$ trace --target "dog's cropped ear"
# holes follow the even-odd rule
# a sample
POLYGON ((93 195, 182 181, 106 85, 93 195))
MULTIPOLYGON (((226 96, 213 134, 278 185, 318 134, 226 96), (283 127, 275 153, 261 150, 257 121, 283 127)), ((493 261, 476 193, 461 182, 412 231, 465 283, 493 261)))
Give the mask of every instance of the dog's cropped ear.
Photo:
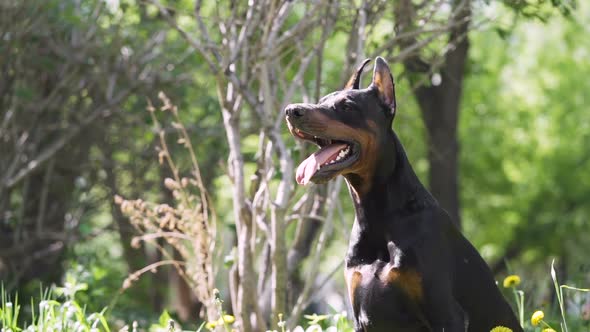
POLYGON ((390 115, 395 115, 396 108, 395 87, 394 81, 389 67, 385 60, 381 57, 377 57, 375 63, 372 82, 371 87, 377 90, 379 97, 384 104, 388 107, 390 111, 390 115))
POLYGON ((361 76, 363 71, 366 64, 370 62, 372 60, 369 58, 367 58, 358 66, 356 71, 350 78, 343 90, 355 89, 359 89, 361 76))

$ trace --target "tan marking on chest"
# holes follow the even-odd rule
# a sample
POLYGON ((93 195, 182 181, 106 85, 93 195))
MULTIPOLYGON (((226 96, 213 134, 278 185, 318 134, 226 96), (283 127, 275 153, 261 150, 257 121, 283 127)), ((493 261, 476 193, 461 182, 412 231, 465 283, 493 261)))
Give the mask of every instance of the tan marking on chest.
POLYGON ((402 270, 395 268, 387 268, 382 271, 380 275, 380 279, 385 285, 389 284, 393 284, 402 289, 412 300, 416 301, 420 301, 423 297, 422 278, 417 271, 413 270, 402 270))
POLYGON ((354 271, 350 270, 352 271, 347 271, 347 275, 346 277, 348 286, 349 294, 349 298, 352 305, 354 305, 354 296, 356 288, 359 286, 362 280, 362 276, 361 272, 357 271, 354 271))

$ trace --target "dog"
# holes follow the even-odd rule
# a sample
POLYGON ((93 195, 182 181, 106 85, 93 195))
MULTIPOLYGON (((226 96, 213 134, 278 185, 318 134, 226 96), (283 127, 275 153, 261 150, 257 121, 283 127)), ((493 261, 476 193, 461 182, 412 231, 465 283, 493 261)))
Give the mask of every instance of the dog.
POLYGON ((302 103, 287 105, 285 115, 290 133, 297 138, 315 143, 320 149, 302 162, 297 168, 296 179, 299 184, 324 183, 340 175, 344 175, 355 209, 355 217, 345 262, 345 275, 354 321, 355 331, 404 331, 487 332, 498 326, 508 327, 514 331, 523 331, 509 305, 501 294, 489 268, 477 251, 452 223, 451 219, 418 179, 392 126, 396 111, 396 102, 394 80, 388 65, 383 58, 377 57, 374 65, 372 83, 365 89, 359 88, 361 75, 370 58, 361 64, 343 89, 329 94, 315 104, 302 103))

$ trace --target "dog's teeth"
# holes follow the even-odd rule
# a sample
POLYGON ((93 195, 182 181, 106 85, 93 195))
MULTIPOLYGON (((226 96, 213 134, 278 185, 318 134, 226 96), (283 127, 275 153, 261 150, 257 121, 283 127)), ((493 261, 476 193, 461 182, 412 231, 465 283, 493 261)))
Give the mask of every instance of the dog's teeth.
POLYGON ((342 150, 337 154, 335 158, 329 161, 328 161, 322 165, 318 166, 318 171, 321 166, 327 166, 335 163, 340 161, 346 157, 351 151, 350 146, 348 146, 348 147, 342 150))

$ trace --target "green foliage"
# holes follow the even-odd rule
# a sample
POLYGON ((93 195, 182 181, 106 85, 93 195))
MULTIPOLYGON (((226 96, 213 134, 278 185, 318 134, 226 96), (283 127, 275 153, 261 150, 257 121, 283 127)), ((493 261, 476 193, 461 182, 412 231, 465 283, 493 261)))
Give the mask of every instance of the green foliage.
POLYGON ((515 28, 510 39, 502 41, 491 30, 472 34, 471 60, 463 100, 463 110, 460 124, 462 201, 465 231, 483 251, 487 259, 501 258, 507 247, 528 252, 522 257, 529 263, 541 261, 549 255, 567 255, 575 260, 571 265, 575 266, 584 263, 575 259, 574 251, 588 250, 580 236, 585 233, 583 222, 590 211, 585 203, 590 197, 589 187, 590 178, 583 170, 589 166, 587 143, 590 132, 585 124, 586 112, 584 102, 589 86, 586 78, 590 71, 588 64, 580 55, 590 52, 590 44, 587 39, 575 39, 581 28, 577 21, 588 16, 588 7, 584 6, 572 19, 557 17, 544 24, 537 22, 523 22, 515 28), (547 241, 547 234, 557 240, 547 241), (567 244, 576 242, 575 249, 567 244))
MULTIPOLYGON (((18 299, 18 295, 14 295, 14 302, 2 285, 0 292, 2 300, 0 307, 0 331, 5 332, 33 331, 38 332, 52 331, 69 332, 108 332, 112 330, 129 331, 129 325, 122 326, 121 320, 117 319, 113 313, 105 308, 96 312, 87 309, 93 301, 83 294, 89 290, 89 286, 78 281, 75 276, 69 275, 63 287, 55 287, 42 289, 39 298, 31 298, 30 307, 21 308, 18 299)), ((148 331, 174 331, 174 321, 165 309, 157 323, 150 326, 148 331)), ((131 327, 134 332, 138 331, 138 322, 132 322, 131 327)))
POLYGON ((536 309, 530 313, 530 320, 524 320, 523 314, 525 310, 524 293, 519 287, 521 283, 521 278, 517 275, 511 275, 505 278, 503 284, 504 288, 511 290, 515 296, 515 303, 519 313, 520 323, 526 332, 536 332, 542 328, 554 329, 556 331, 568 332, 568 325, 576 327, 570 331, 580 331, 584 326, 588 327, 588 322, 583 320, 577 315, 572 315, 568 313, 565 303, 563 290, 566 289, 581 293, 590 292, 590 289, 578 288, 559 283, 553 262, 552 261, 550 272, 551 277, 554 287, 559 307, 554 313, 553 317, 559 316, 559 318, 554 318, 546 316, 544 311, 536 309))
POLYGON ((149 327, 149 331, 152 332, 164 332, 175 331, 175 325, 174 321, 169 314, 167 310, 164 310, 158 319, 158 323, 157 324, 153 324, 149 327))
MULTIPOLYGON (((99 117, 55 157, 56 168, 43 167, 22 185, 0 194, 0 224, 2 245, 14 239, 19 257, 30 258, 44 251, 28 245, 38 240, 30 234, 42 234, 53 242, 67 245, 49 271, 60 271, 43 277, 57 283, 63 272, 63 286, 46 293, 29 308, 3 292, 1 314, 3 329, 74 328, 107 330, 106 322, 138 320, 140 325, 149 326, 165 306, 169 308, 151 328, 168 330, 176 309, 169 305, 176 297, 166 295, 173 286, 158 283, 155 273, 138 281, 123 293, 122 282, 131 273, 148 264, 147 256, 155 256, 151 247, 130 247, 131 235, 121 224, 111 203, 115 194, 155 201, 174 201, 160 183, 169 175, 155 161, 156 138, 144 100, 163 89, 182 111, 175 120, 167 111, 154 114, 168 131, 176 119, 186 125, 218 215, 219 248, 227 260, 216 262, 224 276, 236 260, 231 234, 235 234, 231 204, 231 180, 226 170, 227 148, 213 78, 204 62, 162 18, 155 7, 136 0, 108 1, 119 6, 108 6, 102 1, 15 1, 21 5, 13 23, 1 16, 0 44, 0 68, 8 68, 0 86, 0 136, 13 133, 0 148, 2 177, 12 160, 3 156, 15 154, 22 167, 64 132, 83 121, 93 108, 103 104, 112 73, 126 72, 116 80, 118 89, 133 87, 133 94, 99 117), (48 192, 47 215, 28 207, 42 201, 39 188, 45 173, 53 189, 48 192), (44 224, 43 232, 36 233, 35 223, 57 209, 63 213, 53 219, 60 227, 44 224), (140 71, 159 68, 143 85, 136 86, 140 71), (146 48, 155 51, 144 58, 139 56, 146 48), (161 32, 163 43, 151 43, 161 32), (124 62, 123 52, 136 61, 124 62)), ((590 212, 590 125, 588 121, 588 92, 590 88, 590 41, 586 22, 590 21, 588 1, 501 1, 489 1, 490 28, 471 32, 468 70, 464 87, 459 129, 461 202, 464 231, 490 263, 500 261, 511 249, 519 253, 512 261, 512 270, 522 271, 527 302, 517 295, 519 306, 542 304, 553 292, 543 270, 550 257, 563 257, 569 285, 585 286, 589 266, 584 252, 590 250, 588 219, 590 212)), ((428 168, 424 126, 405 75, 397 75, 399 110, 394 125, 419 176, 425 181, 428 168)), ((344 68, 346 43, 352 20, 345 16, 327 42, 321 69, 321 95, 339 88, 350 68, 344 68)), ((320 272, 327 274, 342 261, 353 216, 348 192, 342 190, 340 198, 343 215, 322 259, 320 272)), ((244 111, 241 126, 247 178, 255 171, 258 135, 253 129, 260 120, 244 111)), ((310 315, 301 329, 352 331, 344 315, 310 315)), ((194 1, 161 1, 174 9, 180 24, 189 31, 198 30, 193 19, 194 1)), ((368 49, 373 51, 392 37, 393 21, 390 16, 368 35, 368 49)), ((6 286, 27 296, 39 287, 36 279, 27 285, 7 280, 19 274, 7 272, 6 286)), ((170 153, 178 157, 178 169, 190 169, 190 159, 179 144, 170 144, 170 153)), ((231 9, 227 3, 204 2, 204 13, 211 17, 231 9)), ((283 54, 285 77, 293 78, 296 69, 289 54, 283 54)), ((304 147, 288 141, 295 160, 302 160, 304 147)), ((290 25, 302 20, 300 6, 287 18, 290 25)), ((286 237, 289 244, 296 235, 295 223, 288 224, 286 237)), ((334 279, 335 289, 344 289, 344 280, 339 272, 334 279)), ((571 318, 569 331, 580 330, 583 322, 571 318)), ((1 256, 2 267, 28 260, 18 257, 8 263, 1 256)), ((559 286, 558 299, 569 296, 568 287, 559 286)), ((544 308, 550 317, 560 317, 555 308, 544 308)), ((309 69, 304 75, 311 83, 317 72, 309 69)), ((394 74, 402 73, 401 64, 392 64, 394 74)), ((547 319, 553 327, 559 326, 559 319, 547 319)), ((575 305, 588 301, 577 296, 575 305)), ((305 193, 298 187, 297 198, 305 193)), ((205 22, 215 26, 213 18, 205 22)))
POLYGON ((513 9, 516 14, 528 19, 537 19, 543 22, 546 22, 557 13, 567 16, 571 14, 572 11, 576 9, 577 1, 575 0, 549 0, 551 1, 543 0, 504 0, 505 5, 513 9))
POLYGON ((73 279, 63 287, 56 288, 52 291, 48 289, 41 292, 41 298, 36 301, 31 300, 30 313, 31 319, 30 323, 23 323, 19 321, 20 307, 18 300, 18 295, 15 295, 14 303, 2 286, 1 293, 2 301, 0 311, 0 318, 2 331, 32 331, 43 332, 47 331, 82 332, 95 332, 102 331, 109 332, 110 328, 105 316, 106 308, 99 312, 88 313, 85 306, 79 304, 75 298, 76 293, 86 288, 88 285, 76 283, 73 279), (61 292, 61 296, 57 295, 61 292))
MULTIPOLYGON (((31 323, 23 322, 20 316, 22 311, 18 299, 18 295, 14 295, 14 299, 5 291, 3 285, 0 291, 0 327, 2 331, 33 331, 96 332, 103 331, 108 332, 118 327, 122 331, 128 331, 130 325, 120 326, 120 321, 115 323, 109 311, 105 308, 99 312, 87 312, 87 301, 79 301, 80 295, 89 289, 87 284, 80 282, 72 275, 67 277, 63 287, 54 287, 50 289, 42 290, 40 298, 31 300, 30 311, 31 323)), ((559 331, 578 331, 588 324, 575 315, 568 315, 568 308, 565 304, 564 290, 576 292, 590 292, 590 289, 585 289, 573 287, 559 283, 555 269, 552 262, 550 273, 559 302, 559 306, 551 317, 545 315, 544 311, 525 308, 524 293, 519 287, 528 281, 521 282, 521 278, 516 275, 508 276, 503 283, 503 287, 513 292, 516 297, 515 303, 519 312, 530 312, 532 319, 521 321, 526 332, 537 332, 539 327, 560 327, 559 331)), ((353 328, 345 312, 333 314, 313 314, 305 315, 302 324, 294 328, 291 332, 352 332, 353 328)), ((148 331, 157 332, 183 331, 165 309, 155 323, 149 326, 148 331)), ((201 323, 197 331, 210 330, 215 330, 216 326, 222 326, 224 331, 232 331, 232 325, 235 320, 233 316, 225 314, 221 309, 221 301, 217 297, 222 319, 201 323)), ((283 316, 279 315, 279 329, 271 332, 286 332, 283 316)), ((137 332, 138 326, 137 321, 132 323, 132 330, 137 332)))
MULTIPOLYGON (((347 318, 346 312, 328 315, 327 314, 321 315, 314 314, 310 315, 303 315, 306 320, 306 327, 305 332, 310 331, 317 332, 321 331, 332 332, 350 332, 354 331, 353 327, 347 318)), ((297 330, 294 328, 294 332, 297 330)))

